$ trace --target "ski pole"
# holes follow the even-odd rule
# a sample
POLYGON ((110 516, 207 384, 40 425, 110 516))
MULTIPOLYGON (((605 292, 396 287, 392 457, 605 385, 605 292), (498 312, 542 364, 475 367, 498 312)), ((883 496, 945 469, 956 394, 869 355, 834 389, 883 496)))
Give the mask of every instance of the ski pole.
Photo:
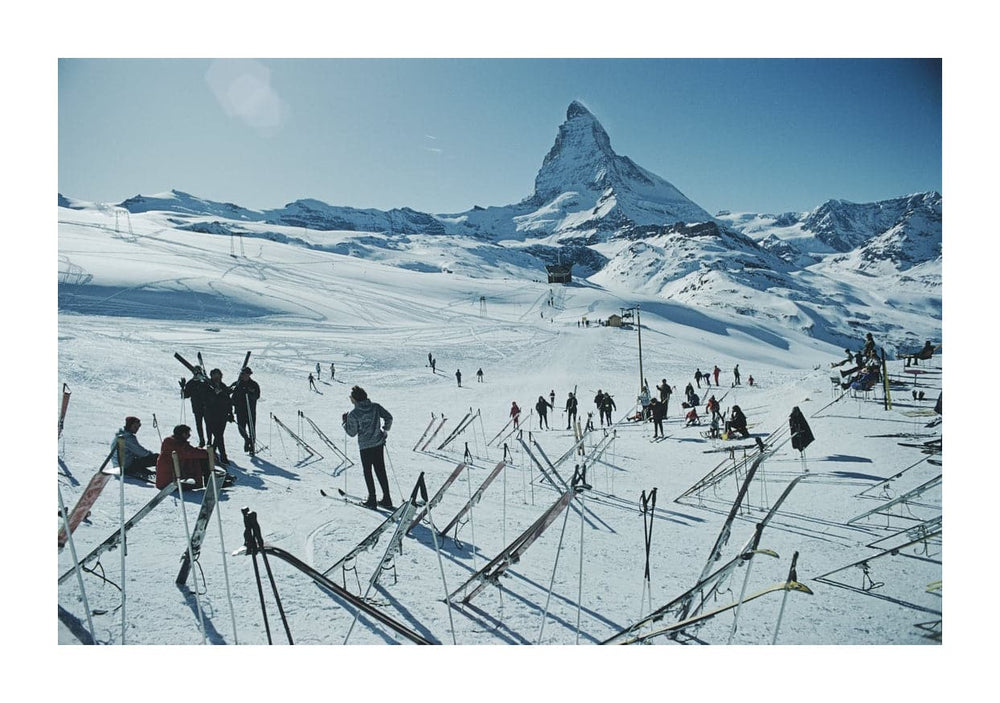
POLYGON ((547 593, 546 602, 542 617, 538 638, 535 644, 540 644, 541 642, 550 602, 551 596, 554 586, 554 580, 567 524, 570 510, 565 510, 564 521, 561 531, 555 559, 554 560, 552 574, 550 580, 550 585, 547 593))
POLYGON ((257 587, 262 610, 262 614, 267 638, 269 645, 273 644, 262 586, 260 576, 259 567, 257 561, 257 546, 253 536, 249 514, 250 512, 248 506, 241 509, 244 519, 244 544, 247 551, 250 555, 252 559, 257 587))
POLYGON ((449 617, 449 621, 453 644, 457 645, 450 595, 446 580, 437 529, 432 518, 432 510, 429 501, 427 507, 427 517, 433 539, 436 552, 439 564, 439 568, 445 592, 445 600, 449 617))
MULTIPOLYGON (((228 604, 230 610, 233 629, 234 643, 239 645, 238 635, 228 570, 228 566, 226 560, 227 555, 224 540, 224 536, 221 518, 221 508, 216 509, 217 522, 219 530, 222 559, 228 604)), ((216 505, 219 501, 219 493, 217 481, 214 469, 210 473, 210 477, 212 484, 212 489, 215 497, 216 505)))
MULTIPOLYGON (((780 627, 784 612, 789 591, 787 588, 783 594, 782 603, 779 612, 779 614, 771 644, 776 644, 780 627)), ((788 582, 797 581, 796 566, 798 555, 798 550, 793 555, 793 556, 788 578, 788 582)))
POLYGON ((269 565, 266 552, 262 549, 264 545, 256 513, 250 513, 252 531, 254 539, 260 551, 280 616, 289 644, 293 644, 292 638, 285 613, 277 590, 276 583, 269 565))
POLYGON ((68 539, 72 558, 74 562, 78 583, 86 612, 87 620, 92 642, 96 643, 95 631, 93 625, 89 603, 84 585, 80 564, 77 555, 73 538, 70 530, 67 510, 64 503, 61 488, 57 487, 60 511, 68 539))
POLYGON ((580 635, 582 604, 583 582, 584 552, 584 539, 585 513, 583 509, 585 499, 581 492, 580 499, 581 503, 580 518, 581 516, 580 529, 580 548, 578 588, 578 600, 576 630, 576 640, 575 644, 579 645, 580 635))
MULTIPOLYGON (((178 489, 178 496, 180 501, 182 516, 187 542, 187 552, 189 563, 194 564, 194 558, 191 541, 191 534, 188 521, 186 515, 186 511, 181 480, 181 475, 179 458, 176 451, 172 451, 171 456, 175 477, 178 489)), ((200 602, 199 590, 197 584, 197 576, 195 573, 194 578, 194 592, 199 619, 199 623, 203 639, 203 644, 207 644, 207 637, 205 628, 203 611, 200 602)))
POLYGON ((388 459, 389 466, 392 473, 394 482, 396 483, 397 489, 397 494, 401 496, 404 495, 400 487, 398 480, 391 457, 390 453, 388 451, 388 446, 384 443, 383 445, 385 453, 385 457, 388 459))
POLYGON ((122 596, 121 616, 122 620, 121 625, 122 631, 121 640, 121 644, 125 645, 126 625, 126 582, 125 578, 126 572, 125 561, 127 548, 125 541, 124 483, 125 467, 125 441, 123 436, 118 436, 119 470, 120 500, 120 538, 122 547, 121 552, 121 574, 122 586, 121 590, 122 596))
POLYGON ((157 431, 159 440, 162 446, 162 436, 160 432, 157 419, 154 412, 152 416, 153 420, 153 426, 157 431))

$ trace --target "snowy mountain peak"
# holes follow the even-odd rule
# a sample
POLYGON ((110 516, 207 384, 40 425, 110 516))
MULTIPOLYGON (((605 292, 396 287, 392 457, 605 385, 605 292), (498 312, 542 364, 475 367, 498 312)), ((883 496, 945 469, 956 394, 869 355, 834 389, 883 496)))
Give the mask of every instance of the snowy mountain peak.
POLYGON ((518 229, 542 230, 551 233, 567 232, 607 235, 625 225, 667 225, 679 222, 704 222, 712 219, 709 213, 687 198, 669 182, 639 166, 629 158, 615 153, 607 132, 594 115, 579 101, 572 101, 567 109, 565 122, 560 126, 554 143, 545 157, 535 180, 534 195, 524 202, 537 210, 533 213, 527 213, 518 224, 518 229), (537 219, 543 219, 546 226, 538 227, 537 219), (535 213, 544 213, 544 218, 535 218, 535 213))
MULTIPOLYGON (((567 110, 566 120, 560 127, 554 144, 545 157, 541 168, 535 179, 535 198, 547 201, 561 193, 570 190, 602 190, 608 185, 609 178, 615 171, 615 164, 619 158, 612 149, 609 136, 600 123, 587 108, 577 101, 573 101, 567 110)), ((638 171, 633 174, 643 181, 649 182, 642 173, 638 171)))

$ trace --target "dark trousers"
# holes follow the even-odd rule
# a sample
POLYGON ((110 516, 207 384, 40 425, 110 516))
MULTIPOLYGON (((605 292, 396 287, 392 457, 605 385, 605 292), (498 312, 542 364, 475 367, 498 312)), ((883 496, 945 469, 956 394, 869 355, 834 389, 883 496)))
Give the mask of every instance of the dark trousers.
POLYGON ((256 440, 256 435, 255 424, 256 416, 255 407, 251 406, 249 411, 245 410, 241 412, 238 408, 235 414, 238 430, 246 445, 252 447, 256 440))
POLYGON ((211 434, 206 438, 205 431, 202 426, 208 427, 204 419, 204 409, 197 407, 192 403, 192 412, 194 419, 194 423, 199 439, 199 446, 204 446, 207 438, 207 443, 211 444, 211 434))
POLYGON ((154 453, 143 457, 138 457, 131 462, 125 469, 124 474, 130 476, 145 479, 150 475, 156 473, 146 470, 155 466, 159 455, 154 453))
POLYGON ((663 424, 662 426, 663 419, 654 417, 653 419, 654 425, 654 437, 660 436, 664 436, 663 424))
POLYGON ((373 501, 376 499, 375 478, 377 478, 384 501, 390 501, 390 494, 385 465, 384 454, 384 445, 377 446, 360 450, 360 457, 369 500, 373 501))
POLYGON ((567 421, 568 419, 567 429, 571 429, 577 418, 577 412, 575 409, 568 411, 568 416, 567 421))
POLYGON ((220 461, 228 463, 228 459, 225 444, 224 437, 227 421, 225 418, 220 421, 206 418, 206 428, 209 438, 209 444, 217 451, 220 461))

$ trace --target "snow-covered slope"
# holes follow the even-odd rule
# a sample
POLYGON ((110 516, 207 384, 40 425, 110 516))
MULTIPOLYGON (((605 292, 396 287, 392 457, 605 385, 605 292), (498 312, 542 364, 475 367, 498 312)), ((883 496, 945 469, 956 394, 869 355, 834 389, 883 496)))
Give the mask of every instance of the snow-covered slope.
MULTIPOLYGON (((531 280, 545 277, 544 264, 573 263, 575 275, 627 297, 640 293, 704 308, 725 310, 810 335, 843 348, 868 331, 876 332, 890 355, 941 336, 941 195, 929 192, 869 204, 831 200, 809 212, 776 215, 721 212, 714 218, 667 181, 613 151, 609 135, 590 111, 575 100, 536 176, 534 192, 519 203, 437 215, 402 208, 384 211, 330 205, 314 199, 300 199, 278 209, 255 211, 232 204, 207 201, 180 191, 130 198, 117 206, 127 213, 170 213, 167 227, 246 239, 265 238, 386 262, 413 271, 459 271, 471 276, 510 275, 531 280)), ((82 203, 59 194, 61 208, 113 212, 113 206, 82 203)))
MULTIPOLYGON (((369 596, 371 604, 428 640, 445 644, 597 644, 689 590, 704 572, 737 561, 701 610, 706 612, 786 581, 796 553, 797 579, 813 592, 769 592, 717 616, 675 638, 655 637, 653 644, 932 644, 941 624, 941 535, 933 529, 941 514, 940 457, 921 452, 940 385, 940 358, 922 366, 919 379, 891 360, 895 405, 887 412, 878 396, 845 396, 828 381, 842 350, 802 332, 718 307, 664 300, 659 291, 628 290, 627 297, 592 280, 562 286, 531 280, 533 269, 504 247, 452 237, 363 235, 151 211, 124 218, 113 209, 63 207, 59 214, 59 379, 73 392, 58 445, 59 495, 69 507, 79 499, 126 414, 143 419, 139 440, 154 451, 176 423, 193 424, 189 404, 178 396, 178 378, 188 373, 172 354, 203 358, 232 382, 247 350, 261 391, 256 457, 243 452, 234 425, 225 433, 236 484, 225 491, 186 588, 173 583, 203 491, 169 497, 128 532, 127 551, 110 551, 77 581, 69 546, 58 554, 59 643, 266 644, 265 612, 275 644, 286 641, 273 593, 278 592, 295 644, 405 644, 409 640, 352 607, 273 554, 266 571, 258 559, 263 607, 251 557, 237 551, 244 542, 243 507, 256 513, 265 543, 290 553, 359 595, 385 555, 389 532, 344 567, 331 568, 385 520, 385 515, 321 495, 364 491, 356 443, 339 427, 350 387, 358 383, 394 415, 387 448, 391 497, 399 504, 422 476, 432 496, 463 459, 468 466, 423 522, 414 528, 369 596), (696 368, 707 371, 720 366, 720 382, 697 392, 745 410, 752 434, 774 448, 749 480, 754 440, 711 440, 681 419, 679 401, 696 368), (527 531, 564 493, 546 459, 567 482, 580 467, 589 486, 499 576, 465 604, 450 596, 527 531), (653 385, 666 378, 674 388, 662 441, 653 442, 650 424, 629 422, 639 384, 637 331, 594 324, 634 302, 641 306, 642 371, 653 385), (578 456, 563 408, 569 393, 576 390, 584 423, 598 387, 615 396, 614 427, 589 433, 578 456), (523 433, 498 440, 513 400, 528 412, 552 390, 557 398, 545 430, 535 415, 523 418, 523 433), (816 440, 803 456, 788 444, 788 415, 794 406, 806 413, 816 440), (507 464, 462 523, 445 537, 438 535, 504 457, 507 464), (646 553, 640 498, 656 488, 658 498, 648 516, 654 524, 646 553), (897 512, 865 514, 925 484, 930 484, 897 512), (752 562, 736 559, 773 508, 752 562), (454 266, 414 269, 409 262, 450 258, 454 266), (470 412, 475 420, 448 445, 443 440, 470 412), (318 363, 322 372, 313 391, 307 382, 318 363), (429 351, 437 360, 437 374, 425 364, 429 351), (444 427, 428 444, 431 424, 444 427), (865 577, 882 585, 866 591, 865 577), (737 363, 744 383, 733 383, 737 363)), ((152 499, 156 489, 137 481, 113 479, 73 535, 76 554, 86 555, 152 499)), ((626 243, 642 261, 676 233, 626 243)), ((669 625, 679 617, 676 605, 654 627, 669 625)), ((734 240, 748 258, 761 256, 747 243, 734 240)))

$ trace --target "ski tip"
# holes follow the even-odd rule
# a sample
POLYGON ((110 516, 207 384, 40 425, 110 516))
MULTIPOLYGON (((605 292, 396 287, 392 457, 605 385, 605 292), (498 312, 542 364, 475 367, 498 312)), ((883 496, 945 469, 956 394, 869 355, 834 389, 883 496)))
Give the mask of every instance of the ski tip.
POLYGON ((789 581, 786 586, 786 590, 794 590, 806 593, 810 595, 814 594, 812 590, 807 586, 797 581, 789 581))

